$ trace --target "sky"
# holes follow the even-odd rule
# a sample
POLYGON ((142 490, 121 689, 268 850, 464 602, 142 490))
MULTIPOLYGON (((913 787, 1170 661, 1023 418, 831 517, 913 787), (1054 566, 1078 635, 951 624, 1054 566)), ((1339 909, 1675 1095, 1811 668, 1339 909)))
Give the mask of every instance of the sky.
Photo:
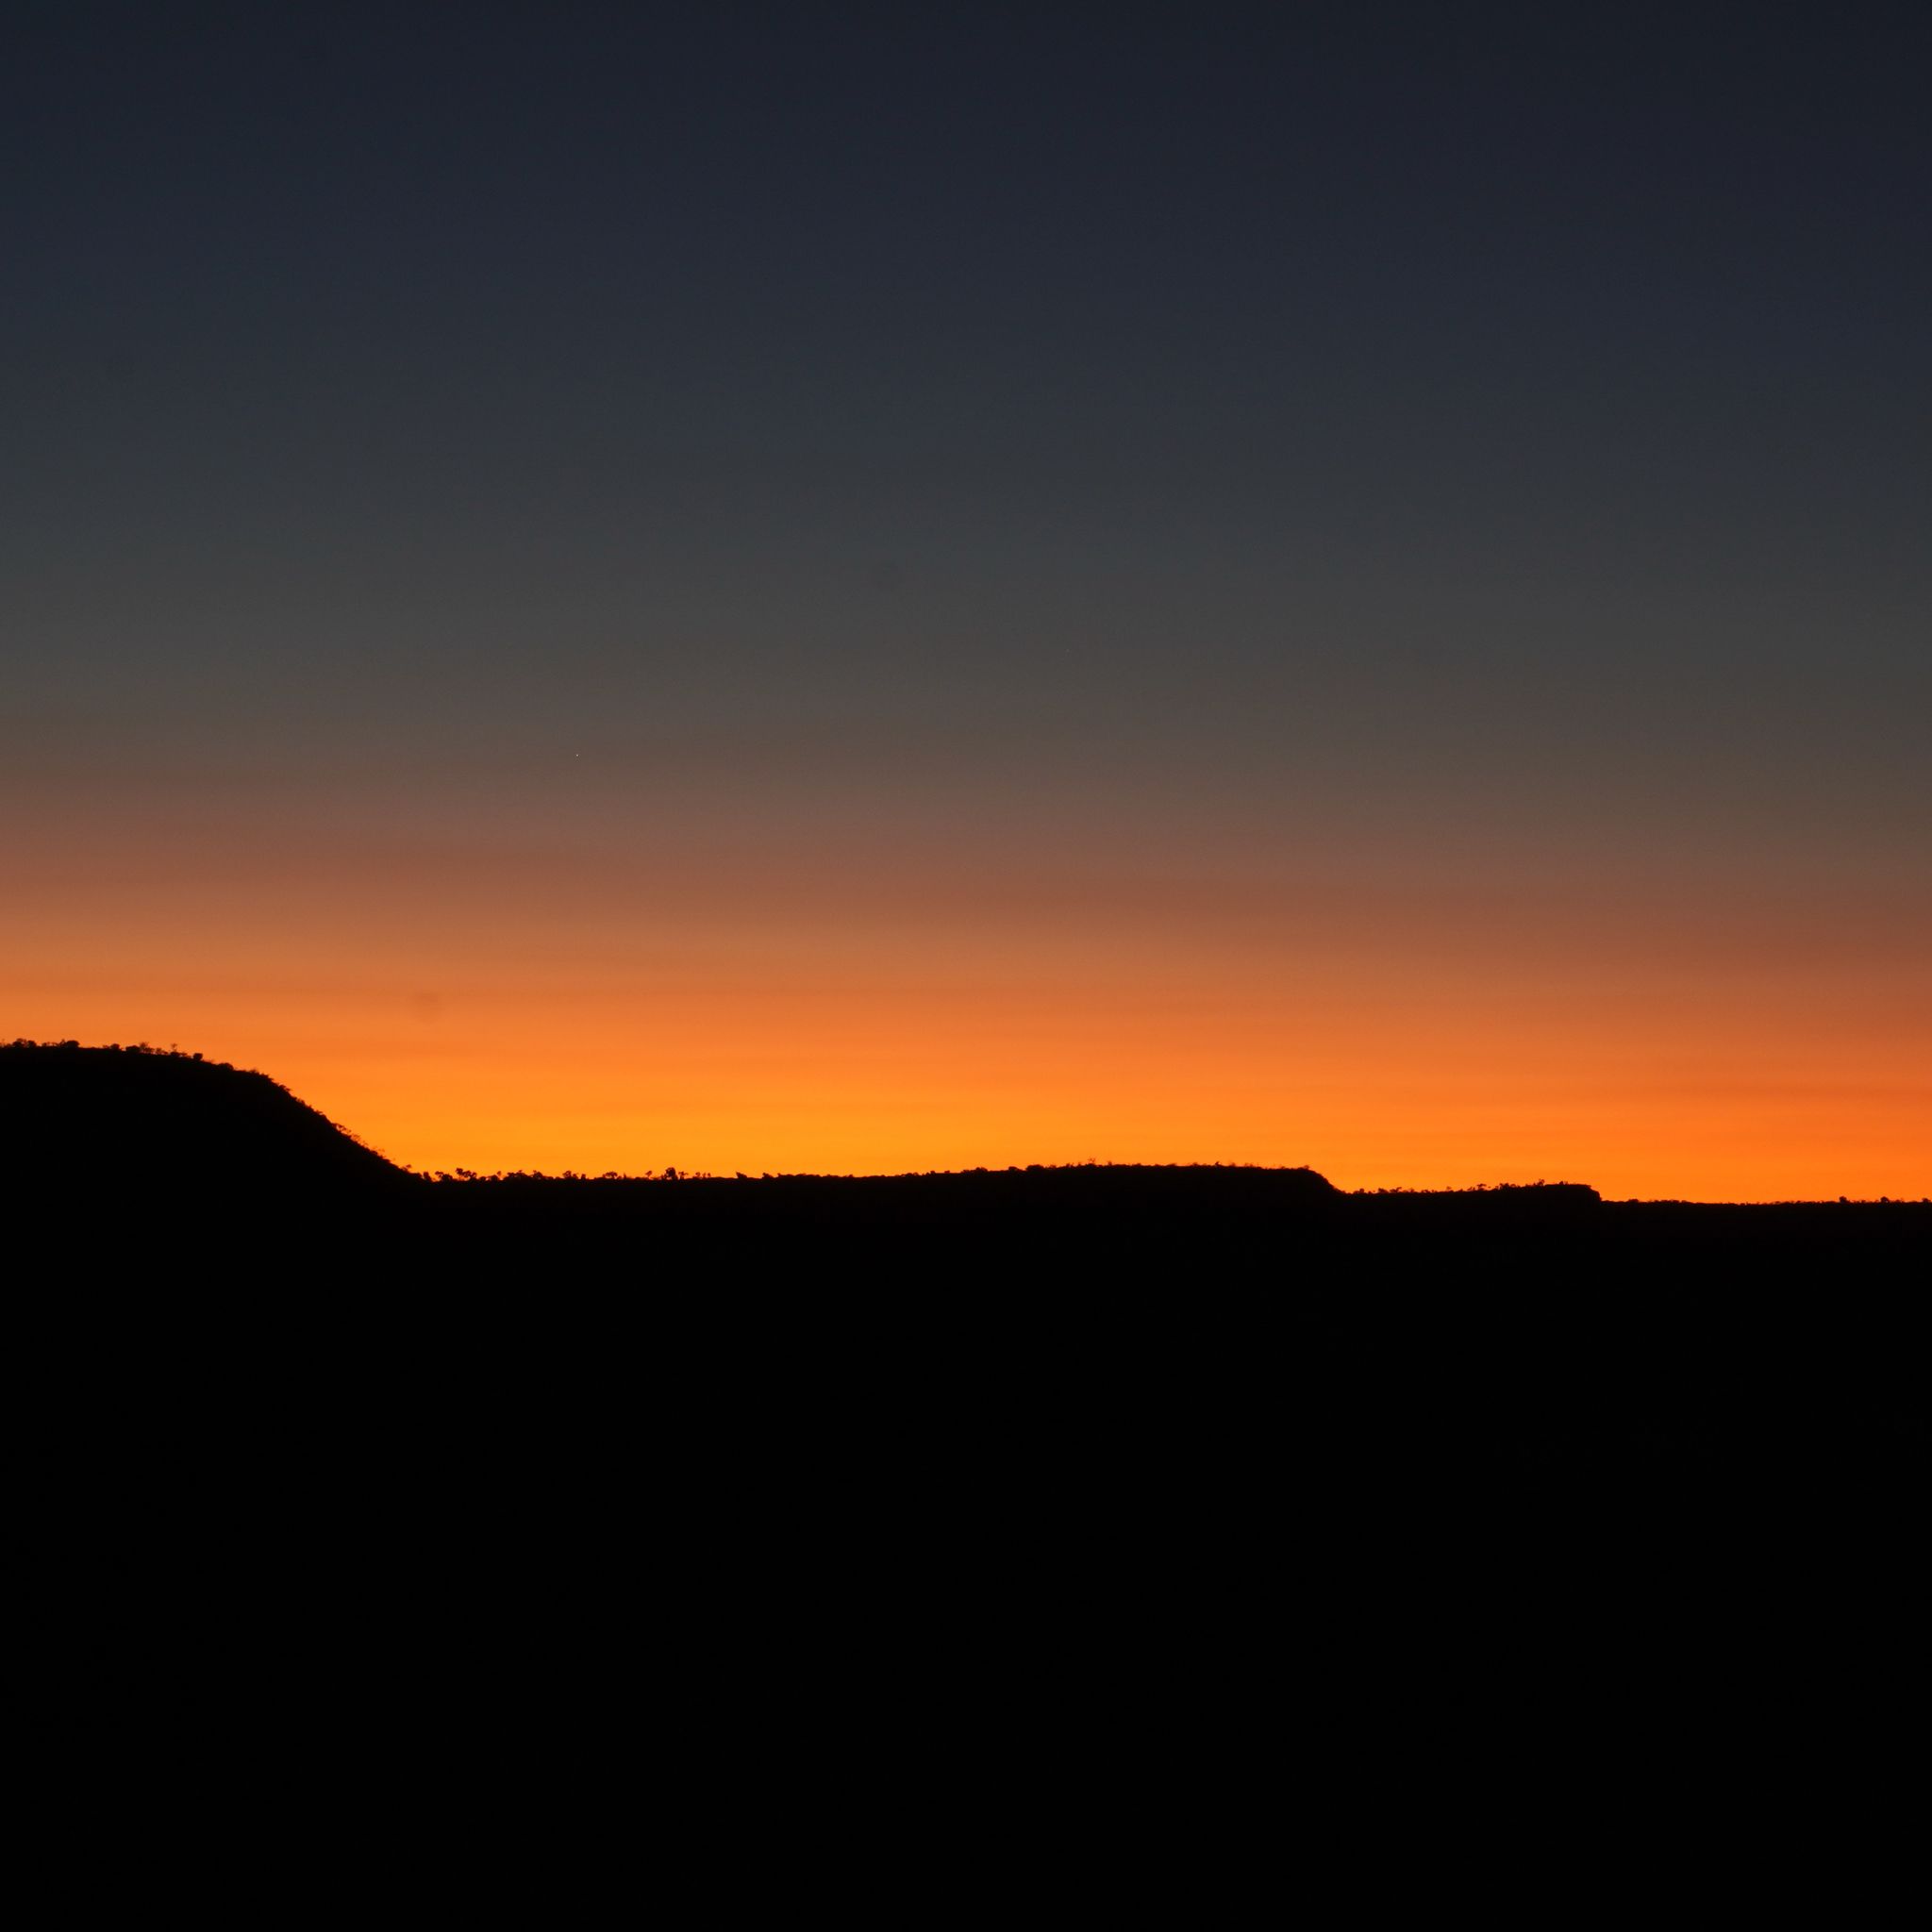
POLYGON ((1306 1162, 1346 1188, 1575 1178, 1618 1197, 1913 1196, 1932 1191, 1932 178, 1928 16, 1902 7, 586 6, 97 7, 9 6, 0 52, 0 1036, 172 1044, 261 1070, 414 1168, 877 1172, 1090 1159, 1306 1162))

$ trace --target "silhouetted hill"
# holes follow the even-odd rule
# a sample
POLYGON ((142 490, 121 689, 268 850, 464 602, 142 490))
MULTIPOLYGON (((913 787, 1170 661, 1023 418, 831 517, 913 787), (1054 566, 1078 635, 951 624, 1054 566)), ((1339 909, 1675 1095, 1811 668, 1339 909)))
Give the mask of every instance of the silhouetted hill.
POLYGON ((216 1197, 244 1206, 251 1198, 358 1190, 408 1181, 409 1177, 266 1075, 185 1054, 146 1048, 18 1042, 0 1046, 0 1161, 14 1186, 64 1198, 92 1194, 106 1208, 119 1195, 216 1197))
MULTIPOLYGON (((263 1076, 148 1052, 0 1048, 9 1329, 39 1404, 25 1481, 68 1535, 57 1562, 90 1680, 201 1701, 208 1672, 230 1671, 278 1727, 290 1680, 368 1747, 404 1707, 488 1757, 528 1707, 604 1711, 641 1680, 647 1727, 687 1693, 706 1749, 793 1737, 805 1779, 821 1776, 820 1740, 845 1733, 853 1668, 887 1676, 896 1720, 1024 1738, 1051 1710, 1110 1740, 1163 1695, 1251 1716, 1259 1685, 1291 1684, 1291 1734, 1326 1699, 1337 1745, 1378 1754, 1435 1699, 1458 1757, 1512 1672, 1556 1714, 1580 1677, 1616 1705, 1677 1657, 1704 1707, 1716 1660, 1757 1700, 1788 1690, 1794 1644, 1752 1641, 1766 1609, 1807 1585, 1857 1608, 1856 1658, 1906 1585, 1928 1499, 1926 1385, 1932 1208, 1898 1206, 1724 1208, 1607 1203, 1581 1185, 1351 1196, 1307 1169, 1085 1167, 879 1178, 425 1180, 400 1174, 263 1076)), ((169 1702, 148 1727, 168 1738, 188 1719, 169 1702)))
POLYGON ((1217 1374, 1236 1378, 1319 1356, 1330 1379, 1316 1406, 1357 1403, 1449 1436, 1551 1443, 1697 1441, 1705 1457, 1803 1438, 1924 1448, 1932 1208, 1916 1203, 1736 1208, 1606 1202, 1580 1183, 1346 1195, 1311 1169, 1091 1165, 874 1177, 425 1179, 398 1170, 264 1075, 170 1052, 20 1043, 0 1048, 0 1136, 17 1241, 66 1271, 113 1284, 188 1276, 293 1309, 325 1290, 331 1322, 376 1308, 391 1336, 445 1329, 442 1297, 460 1297, 463 1333, 482 1334, 483 1310, 575 1309, 618 1360, 632 1335, 659 1355, 724 1324, 745 1349, 808 1363, 835 1332, 841 1364, 873 1347, 1001 1352, 1006 1362, 1173 1333, 1208 1360, 1229 1337, 1217 1374))

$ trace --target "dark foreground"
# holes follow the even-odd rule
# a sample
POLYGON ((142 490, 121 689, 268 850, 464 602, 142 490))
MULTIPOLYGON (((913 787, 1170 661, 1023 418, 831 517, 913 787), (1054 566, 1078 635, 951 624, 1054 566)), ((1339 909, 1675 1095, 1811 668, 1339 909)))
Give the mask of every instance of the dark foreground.
POLYGON ((1272 1763, 1343 1796, 1421 1774, 1448 1790, 1498 1728, 1674 1756, 1721 1706, 1728 1741, 1783 1731, 1801 1695, 1888 1723, 1917 1622, 1926 1501, 1932 1208, 1890 1205, 1733 1208, 1607 1204, 1580 1187, 1444 1196, 1345 1196, 1307 1171, 1085 1169, 892 1180, 426 1183, 360 1158, 209 1170, 191 1158, 105 1168, 42 1159, 16 1134, 8 1202, 11 1331, 29 1424, 23 1490, 61 1555, 27 1571, 83 1671, 86 1722, 116 1739, 198 1736, 212 1705, 345 1743, 364 1778, 410 1797, 412 1751, 485 1778, 552 1766, 578 1808, 641 1804, 640 1761, 710 1829, 759 1780, 801 1803, 863 1757, 876 1803, 917 1836, 920 1778, 982 1779, 980 1801, 1062 1818, 1109 1781, 1239 1776, 1227 1805, 1282 1803, 1272 1763))
POLYGON ((529 1456, 577 1457, 565 1510, 622 1464, 618 1444, 655 1441, 669 1460, 764 1493, 816 1467, 842 1496, 1000 1475, 1033 1508, 1033 1475, 1078 1464, 1088 1510, 1165 1495, 1191 1520, 1358 1496, 1400 1514, 1457 1494, 1465 1510, 1635 1508, 1710 1526, 1818 1517, 1880 1533, 1924 1492, 1932 1293, 1932 1209, 1916 1204, 1737 1208, 1605 1203, 1581 1187, 1454 1195, 1342 1196, 1307 1171, 1096 1168, 881 1180, 378 1183, 157 1195, 102 1185, 14 1206, 32 1296, 97 1350, 131 1350, 157 1398, 175 1385, 276 1418, 325 1403, 331 1429, 434 1431, 481 1458, 516 1441, 529 1456))

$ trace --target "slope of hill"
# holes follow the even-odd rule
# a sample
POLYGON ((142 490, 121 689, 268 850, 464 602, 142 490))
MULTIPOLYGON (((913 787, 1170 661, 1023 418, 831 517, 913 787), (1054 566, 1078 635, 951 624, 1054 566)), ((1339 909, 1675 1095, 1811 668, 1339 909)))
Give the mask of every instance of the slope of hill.
POLYGON ((0 1167, 17 1189, 68 1196, 96 1191, 104 1201, 122 1194, 248 1197, 363 1190, 409 1177, 266 1075, 191 1055, 146 1048, 17 1041, 0 1047, 0 1167))

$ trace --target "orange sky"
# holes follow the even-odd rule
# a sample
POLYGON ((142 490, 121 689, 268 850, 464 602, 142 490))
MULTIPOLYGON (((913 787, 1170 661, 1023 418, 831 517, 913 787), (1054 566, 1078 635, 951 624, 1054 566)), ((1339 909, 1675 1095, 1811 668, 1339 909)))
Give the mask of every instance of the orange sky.
POLYGON ((1761 1199, 1932 1192, 1932 1003, 1924 999, 1924 908, 1875 886, 1749 895, 1655 868, 1623 877, 1493 858, 1449 877, 1370 849, 1320 863, 1252 850, 1209 873, 1064 841, 1039 849, 863 841, 774 849, 691 831, 656 852, 559 833, 511 846, 156 807, 134 840, 108 846, 81 817, 1 863, 0 1024, 9 1035, 173 1044, 266 1071, 392 1158, 417 1168, 873 1172, 1087 1159, 1310 1163, 1342 1187, 1579 1178, 1613 1196, 1761 1199))

